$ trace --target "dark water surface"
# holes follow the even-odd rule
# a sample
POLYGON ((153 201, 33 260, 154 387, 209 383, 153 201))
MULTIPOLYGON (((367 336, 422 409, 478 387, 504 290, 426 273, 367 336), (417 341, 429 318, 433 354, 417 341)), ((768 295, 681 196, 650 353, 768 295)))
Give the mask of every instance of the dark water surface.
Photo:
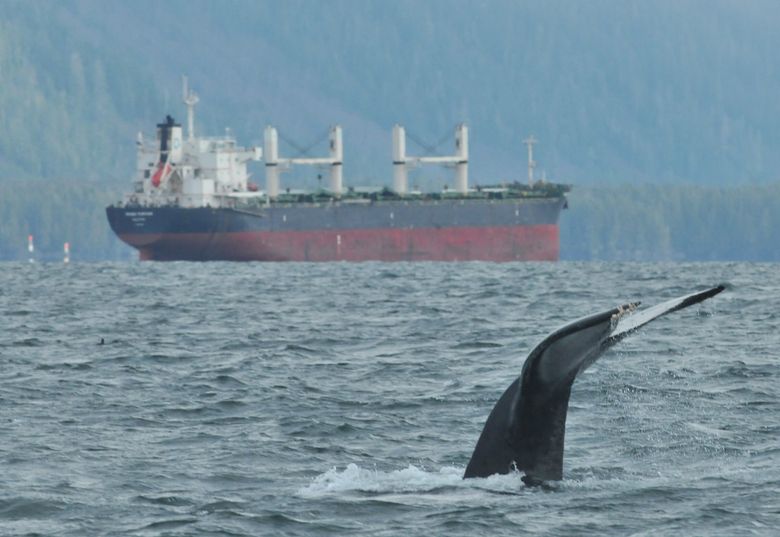
POLYGON ((24 264, 0 263, 0 535, 510 535, 777 535, 780 519, 780 266, 773 264, 237 264, 24 264), (720 282, 730 282, 730 289, 704 304, 660 319, 604 356, 575 383, 568 420, 564 480, 549 489, 526 489, 516 475, 464 481, 460 478, 486 418, 498 396, 518 374, 527 351, 563 322, 638 298, 648 305, 720 282))

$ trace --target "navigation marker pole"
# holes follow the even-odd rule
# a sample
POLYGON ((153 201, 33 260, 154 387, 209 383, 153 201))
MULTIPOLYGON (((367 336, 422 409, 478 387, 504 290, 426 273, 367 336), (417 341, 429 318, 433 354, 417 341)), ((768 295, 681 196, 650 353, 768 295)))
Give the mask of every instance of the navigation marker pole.
POLYGON ((29 234, 31 235, 28 235, 28 246, 29 258, 29 262, 32 263, 34 262, 33 253, 34 255, 34 248, 33 235, 29 234))
POLYGON ((64 245, 64 256, 63 263, 68 264, 70 260, 70 253, 69 242, 65 242, 64 245))

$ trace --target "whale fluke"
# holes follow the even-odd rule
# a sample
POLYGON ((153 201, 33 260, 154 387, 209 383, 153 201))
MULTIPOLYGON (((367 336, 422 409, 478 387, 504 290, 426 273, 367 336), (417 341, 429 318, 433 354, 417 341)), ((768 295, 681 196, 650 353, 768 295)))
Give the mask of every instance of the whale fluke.
POLYGON ((571 387, 578 374, 598 359, 608 348, 656 318, 701 302, 723 291, 723 285, 673 299, 635 313, 639 303, 630 303, 571 322, 549 335, 530 353, 524 364, 520 375, 501 396, 489 416, 466 469, 464 478, 485 477, 495 474, 506 474, 516 469, 525 473, 523 480, 526 484, 538 484, 543 481, 562 479, 565 424, 571 387))

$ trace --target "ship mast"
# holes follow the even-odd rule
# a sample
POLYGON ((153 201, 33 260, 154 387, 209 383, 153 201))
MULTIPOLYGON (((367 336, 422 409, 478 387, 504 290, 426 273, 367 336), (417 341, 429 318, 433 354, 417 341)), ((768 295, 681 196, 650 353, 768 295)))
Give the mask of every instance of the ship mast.
POLYGON ((182 76, 182 89, 183 101, 187 108, 188 141, 192 141, 194 138, 194 107, 199 102, 199 98, 195 92, 188 88, 188 79, 186 76, 182 76))
POLYGON ((528 182, 529 186, 532 186, 534 182, 534 168, 536 167, 536 163, 533 159, 533 147, 537 142, 536 138, 532 134, 522 142, 527 146, 528 152, 528 182))

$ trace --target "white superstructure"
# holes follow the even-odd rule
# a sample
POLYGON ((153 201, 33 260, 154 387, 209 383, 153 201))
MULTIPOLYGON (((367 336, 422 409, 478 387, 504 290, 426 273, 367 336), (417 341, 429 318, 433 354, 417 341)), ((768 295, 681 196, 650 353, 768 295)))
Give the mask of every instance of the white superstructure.
POLYGON ((261 159, 263 150, 259 147, 244 148, 237 145, 235 139, 228 135, 221 137, 196 137, 194 131, 194 109, 198 96, 187 87, 185 78, 183 99, 187 107, 188 131, 186 141, 183 136, 182 127, 169 116, 158 126, 155 141, 147 141, 139 132, 137 144, 137 168, 133 192, 124 196, 127 204, 153 206, 174 205, 184 207, 227 207, 235 205, 236 199, 263 196, 249 181, 247 162, 261 159))
MULTIPOLYGON (((197 94, 189 88, 184 76, 182 98, 186 108, 186 137, 181 125, 168 115, 158 126, 154 140, 147 140, 142 133, 138 133, 136 175, 133 182, 133 192, 125 195, 125 205, 196 207, 235 207, 240 200, 258 199, 260 203, 271 203, 290 190, 281 187, 281 174, 295 165, 305 165, 329 168, 330 180, 327 190, 334 201, 346 195, 343 179, 343 139, 341 127, 337 125, 330 127, 328 155, 321 157, 283 157, 279 155, 278 133, 275 127, 268 125, 264 132, 264 147, 240 147, 232 136, 214 137, 196 136, 195 107, 199 101, 197 94), (265 189, 261 190, 248 180, 247 162, 265 160, 265 189)), ((448 165, 455 169, 454 192, 464 196, 470 193, 468 177, 469 145, 467 126, 462 123, 456 126, 454 134, 454 154, 447 156, 411 156, 406 153, 406 133, 403 126, 395 125, 392 132, 393 154, 394 192, 401 196, 409 195, 407 170, 426 164, 448 165)), ((529 144, 529 178, 532 173, 532 148, 529 144)))

